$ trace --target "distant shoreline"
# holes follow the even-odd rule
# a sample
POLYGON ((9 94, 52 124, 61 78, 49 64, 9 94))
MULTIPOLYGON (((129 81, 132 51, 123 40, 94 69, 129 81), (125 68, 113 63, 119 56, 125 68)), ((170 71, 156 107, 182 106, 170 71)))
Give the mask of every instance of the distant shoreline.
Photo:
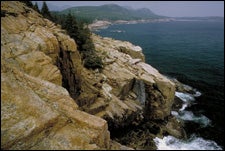
POLYGON ((159 22, 163 22, 180 21, 224 21, 224 17, 171 17, 169 18, 153 19, 143 20, 145 19, 139 20, 129 20, 131 21, 124 20, 108 21, 102 20, 98 20, 93 23, 89 24, 88 27, 91 31, 95 31, 95 30, 107 28, 111 25, 120 24, 131 24, 144 23, 159 22))
POLYGON ((100 29, 108 28, 108 26, 118 24, 133 24, 142 23, 157 22, 166 22, 175 21, 175 19, 173 18, 165 18, 163 19, 156 19, 140 20, 132 20, 128 21, 124 20, 108 21, 100 20, 96 21, 93 23, 88 25, 88 28, 92 31, 94 31, 100 29))

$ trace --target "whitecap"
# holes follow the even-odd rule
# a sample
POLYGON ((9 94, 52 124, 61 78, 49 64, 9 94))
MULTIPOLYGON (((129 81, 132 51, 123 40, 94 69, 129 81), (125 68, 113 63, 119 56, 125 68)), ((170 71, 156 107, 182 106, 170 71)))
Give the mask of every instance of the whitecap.
POLYGON ((201 115, 197 116, 192 113, 194 112, 189 111, 185 111, 186 108, 192 104, 195 99, 194 96, 195 95, 195 96, 199 96, 202 94, 199 91, 195 90, 196 94, 192 95, 188 93, 177 92, 176 90, 175 95, 176 96, 181 99, 184 103, 183 102, 182 106, 176 114, 171 112, 171 114, 177 118, 182 120, 185 121, 191 121, 197 123, 198 123, 203 127, 205 127, 211 124, 211 120, 206 117, 207 116, 201 115))
POLYGON ((211 120, 206 117, 207 116, 201 115, 197 116, 192 113, 194 112, 188 111, 184 111, 184 110, 180 112, 179 113, 175 111, 171 111, 171 114, 177 118, 182 120, 185 121, 191 121, 197 123, 198 123, 203 127, 205 127, 211 124, 211 120))
POLYGON ((166 136, 161 139, 157 137, 153 139, 157 147, 157 150, 222 150, 222 148, 216 144, 216 142, 210 140, 206 140, 200 137, 195 137, 197 136, 193 135, 187 140, 181 140, 176 138, 172 136, 166 136))
POLYGON ((179 111, 183 111, 189 106, 187 105, 189 104, 185 103, 183 104, 181 109, 179 109, 179 111))
POLYGON ((177 92, 176 90, 175 95, 176 96, 182 100, 184 102, 194 101, 195 100, 193 96, 193 95, 187 93, 177 92))

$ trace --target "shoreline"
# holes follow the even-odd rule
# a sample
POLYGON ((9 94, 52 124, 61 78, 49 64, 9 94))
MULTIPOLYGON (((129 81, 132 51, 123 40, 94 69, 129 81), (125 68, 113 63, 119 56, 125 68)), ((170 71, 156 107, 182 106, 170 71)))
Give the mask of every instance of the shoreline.
MULTIPOLYGON (((210 128, 210 126, 206 126, 210 123, 210 120, 207 120, 207 118, 209 116, 202 116, 201 114, 199 117, 197 113, 197 116, 194 116, 196 112, 194 109, 192 114, 189 110, 185 111, 182 111, 187 107, 185 104, 183 105, 181 100, 178 98, 177 97, 178 102, 177 107, 176 105, 178 111, 181 110, 183 115, 183 119, 185 116, 192 117, 192 120, 186 120, 186 123, 188 123, 187 129, 190 129, 191 126, 196 126, 200 127, 202 126, 208 129, 210 128), (198 121, 201 122, 201 121, 204 122, 199 124, 198 121), (206 119, 205 121, 202 120, 206 119), (206 122, 206 124, 203 123, 206 122)), ((211 138, 207 137, 203 135, 204 136, 198 137, 193 137, 196 139, 192 139, 196 141, 199 139, 204 143, 207 143, 207 141, 211 141, 211 140, 215 142, 216 143, 215 147, 217 148, 217 145, 220 147, 223 148, 223 147, 218 141, 213 138, 215 137, 211 138)), ((111 23, 107 25, 107 27, 102 26, 102 28, 106 28, 111 25, 118 24, 127 24, 132 23, 132 21, 120 21, 119 23, 117 22, 115 23, 114 21, 114 24, 110 22, 111 23)), ((192 132, 191 130, 188 130, 190 137, 192 133, 193 134, 195 134, 195 131, 192 132)), ((202 97, 201 95, 201 98, 196 98, 196 103, 196 105, 198 100, 197 99, 201 99, 202 97)), ((185 85, 189 86, 190 83, 185 83, 185 85)), ((187 96, 187 97, 191 95, 184 95, 182 94, 184 97, 187 96)), ((161 140, 162 143, 167 140, 161 140)), ((133 22, 135 23, 143 23, 141 22, 133 22)), ((192 107, 194 108, 195 102, 192 107)), ((188 106, 190 107, 186 109, 190 109, 191 106, 188 106)), ((193 90, 191 91, 190 89, 190 92, 194 92, 193 90)), ((195 86, 193 85, 192 85, 190 86, 195 86)), ((210 119, 212 120, 213 119, 209 118, 210 119)), ((212 146, 214 144, 213 142, 212 146)), ((193 84, 192 81, 191 83, 193 84)), ((178 21, 177 19, 176 21, 178 21)), ((180 89, 182 89, 181 87, 180 89)), ((198 88, 197 90, 199 90, 198 88)), ((189 102, 191 102, 190 100, 189 102)), ((171 138, 170 140, 172 140, 171 138)), ((185 143, 184 145, 186 145, 185 143)), ((183 81, 182 82, 183 84, 183 81)), ((188 91, 187 92, 188 94, 188 91)), ((204 92, 203 93, 204 95, 204 92)), ((178 115, 179 117, 179 114, 178 115)))
POLYGON ((143 20, 145 19, 139 20, 129 20, 131 21, 123 20, 110 21, 100 20, 96 21, 93 23, 88 25, 88 27, 91 31, 95 31, 95 30, 108 28, 110 25, 125 24, 132 24, 145 23, 162 22, 166 22, 175 21, 175 19, 173 18, 165 18, 163 19, 153 19, 143 20))
MULTIPOLYGON (((92 23, 88 25, 88 27, 91 31, 95 31, 99 29, 103 29, 107 28, 111 25, 126 24, 131 24, 146 23, 163 22, 180 21, 216 21, 212 19, 208 19, 194 18, 193 19, 189 18, 185 19, 185 18, 167 17, 169 18, 157 19, 150 19, 144 20, 146 19, 136 20, 119 20, 113 21, 101 20, 97 20, 92 23)), ((222 21, 220 20, 215 20, 218 21, 222 21)))

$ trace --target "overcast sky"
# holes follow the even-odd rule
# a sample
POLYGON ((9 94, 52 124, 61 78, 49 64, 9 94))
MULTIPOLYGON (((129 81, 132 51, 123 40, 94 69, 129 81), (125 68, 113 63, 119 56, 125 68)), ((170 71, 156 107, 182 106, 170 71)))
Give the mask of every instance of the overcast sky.
POLYGON ((123 6, 127 6, 131 7, 135 9, 140 8, 148 8, 158 15, 162 15, 172 17, 194 17, 215 16, 220 16, 224 17, 224 1, 46 1, 50 9, 54 6, 59 8, 66 8, 76 6, 99 6, 105 4, 117 4, 123 6))

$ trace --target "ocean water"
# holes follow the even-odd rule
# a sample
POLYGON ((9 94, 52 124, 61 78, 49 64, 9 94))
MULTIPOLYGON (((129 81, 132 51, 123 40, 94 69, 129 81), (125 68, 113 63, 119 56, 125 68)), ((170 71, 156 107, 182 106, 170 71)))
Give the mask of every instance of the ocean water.
POLYGON ((175 78, 179 81, 196 89, 196 94, 194 95, 176 92, 176 96, 180 98, 184 103, 182 107, 179 111, 173 111, 170 113, 180 119, 185 121, 185 129, 189 136, 189 140, 179 140, 169 136, 162 139, 157 138, 154 140, 159 150, 163 145, 163 149, 174 149, 174 146, 179 148, 194 149, 193 144, 197 145, 204 144, 209 147, 207 148, 201 147, 196 149, 224 149, 224 22, 220 21, 215 22, 209 21, 175 21, 173 22, 150 23, 134 24, 112 25, 105 29, 95 31, 95 33, 105 37, 111 37, 115 39, 130 41, 133 44, 141 46, 146 58, 146 62, 150 64, 157 69, 161 73, 167 76, 175 78))

